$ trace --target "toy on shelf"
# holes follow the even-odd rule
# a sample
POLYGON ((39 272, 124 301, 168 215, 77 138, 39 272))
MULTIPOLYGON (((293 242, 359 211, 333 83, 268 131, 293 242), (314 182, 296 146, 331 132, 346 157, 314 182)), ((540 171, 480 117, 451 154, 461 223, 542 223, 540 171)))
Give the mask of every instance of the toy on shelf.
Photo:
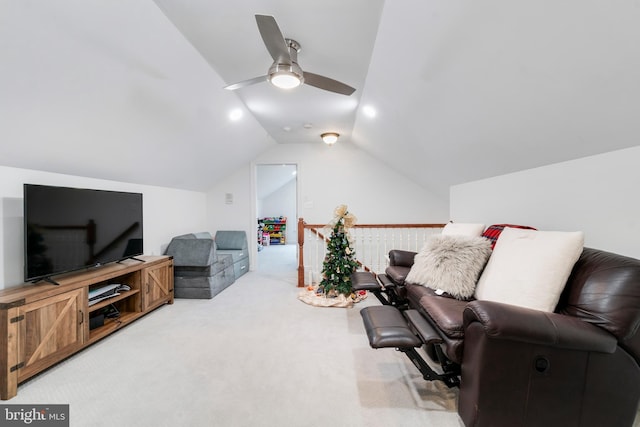
POLYGON ((262 236, 261 243, 263 246, 274 245, 282 245, 286 244, 286 228, 287 218, 283 216, 278 217, 267 217, 258 219, 259 227, 262 231, 262 236), (268 236, 265 244, 265 232, 268 236))

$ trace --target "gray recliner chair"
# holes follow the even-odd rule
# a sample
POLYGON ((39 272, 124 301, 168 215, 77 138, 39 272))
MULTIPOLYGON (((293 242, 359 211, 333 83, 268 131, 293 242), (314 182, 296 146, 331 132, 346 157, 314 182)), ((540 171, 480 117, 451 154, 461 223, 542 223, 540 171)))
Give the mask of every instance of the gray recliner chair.
POLYGON ((212 298, 235 282, 235 277, 232 256, 228 254, 217 254, 215 242, 209 232, 203 232, 177 236, 172 239, 165 253, 172 256, 174 261, 174 293, 176 298, 212 298))

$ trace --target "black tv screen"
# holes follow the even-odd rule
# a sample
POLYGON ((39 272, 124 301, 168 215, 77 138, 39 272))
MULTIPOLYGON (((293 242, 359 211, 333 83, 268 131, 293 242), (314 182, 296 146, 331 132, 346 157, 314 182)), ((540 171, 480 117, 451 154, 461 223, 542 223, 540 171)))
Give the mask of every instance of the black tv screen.
POLYGON ((135 193, 50 186, 44 185, 24 184, 25 281, 33 281, 63 273, 130 258, 143 253, 143 233, 142 194, 135 193))

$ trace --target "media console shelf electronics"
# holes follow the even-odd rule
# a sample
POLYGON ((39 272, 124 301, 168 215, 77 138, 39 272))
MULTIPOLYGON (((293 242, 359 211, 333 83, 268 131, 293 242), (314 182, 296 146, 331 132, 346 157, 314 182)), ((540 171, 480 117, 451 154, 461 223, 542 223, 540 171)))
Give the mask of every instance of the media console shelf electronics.
POLYGON ((142 256, 135 258, 79 272, 56 276, 55 280, 59 285, 42 282, 0 290, 0 399, 7 400, 17 395, 17 386, 24 381, 123 327, 164 304, 172 304, 174 299, 173 275, 173 258, 168 256, 142 256), (95 294, 97 288, 101 293, 103 288, 115 288, 112 296, 89 305, 89 294, 95 294))

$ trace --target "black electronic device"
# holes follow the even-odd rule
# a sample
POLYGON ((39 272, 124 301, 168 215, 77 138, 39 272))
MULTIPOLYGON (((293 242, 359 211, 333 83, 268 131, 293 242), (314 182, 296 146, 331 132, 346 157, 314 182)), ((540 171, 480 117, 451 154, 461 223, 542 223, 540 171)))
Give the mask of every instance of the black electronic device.
POLYGON ((97 315, 93 315, 89 318, 90 324, 89 329, 92 330, 96 328, 100 327, 104 325, 105 318, 105 314, 95 314, 97 315))
POLYGON ((132 258, 143 253, 143 209, 142 193, 137 193, 24 184, 24 237, 25 281, 48 280, 54 275, 132 258))

